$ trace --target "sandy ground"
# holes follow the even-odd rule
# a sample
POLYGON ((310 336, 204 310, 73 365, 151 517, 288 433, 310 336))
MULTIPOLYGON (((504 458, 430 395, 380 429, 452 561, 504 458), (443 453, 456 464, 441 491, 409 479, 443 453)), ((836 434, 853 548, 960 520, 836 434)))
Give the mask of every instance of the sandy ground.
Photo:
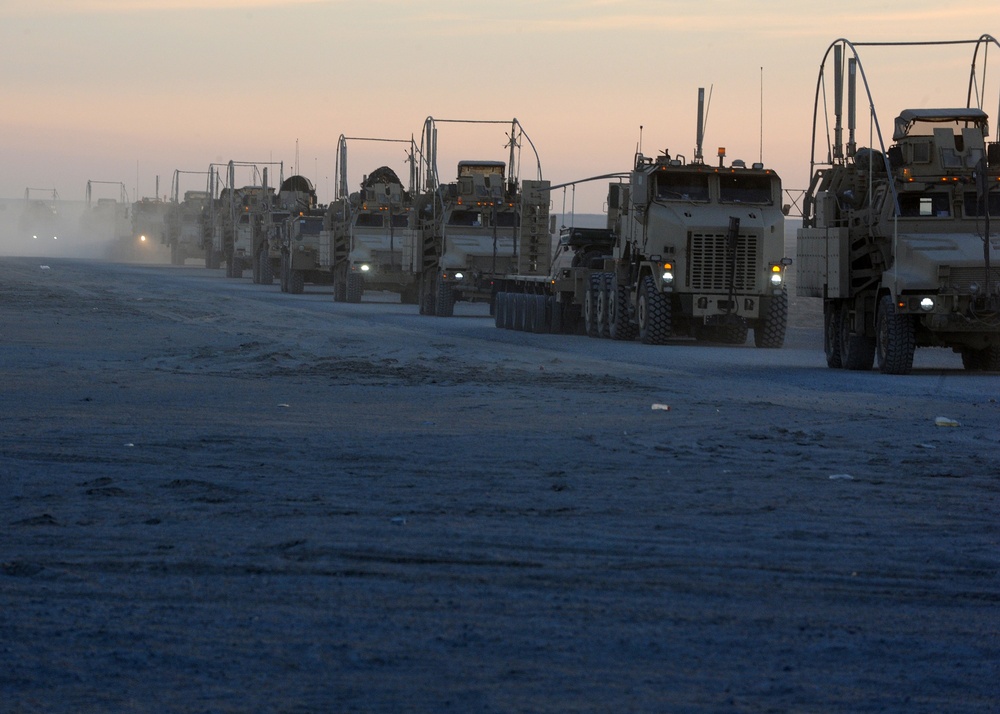
POLYGON ((662 347, 496 330, 482 306, 459 305, 456 318, 431 318, 371 293, 361 305, 338 304, 317 288, 296 297, 200 268, 114 265, 58 259, 4 258, 0 260, 0 404, 0 712, 997 712, 1000 691, 1000 376, 964 373, 956 354, 920 349, 913 376, 897 377, 825 369, 816 301, 794 300, 787 347, 776 351, 679 343, 662 347), (936 426, 939 415, 960 426, 936 426))

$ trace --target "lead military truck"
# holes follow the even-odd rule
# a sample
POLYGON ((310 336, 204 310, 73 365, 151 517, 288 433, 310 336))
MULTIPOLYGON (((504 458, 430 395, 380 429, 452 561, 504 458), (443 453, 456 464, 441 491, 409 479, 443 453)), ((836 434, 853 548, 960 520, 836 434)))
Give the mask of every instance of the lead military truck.
POLYGON ((874 362, 881 373, 904 374, 911 372, 915 347, 942 346, 960 353, 966 370, 1000 370, 1000 238, 991 227, 991 217, 1000 215, 1000 144, 988 141, 988 117, 981 105, 985 89, 975 89, 980 106, 972 106, 978 69, 985 78, 985 50, 998 42, 987 34, 968 42, 975 45, 966 107, 905 109, 894 118, 892 144, 886 147, 857 49, 867 44, 900 46, 908 43, 852 43, 841 38, 829 46, 821 64, 814 116, 821 105, 827 60, 833 57, 834 91, 834 136, 825 161, 816 160, 816 119, 810 185, 805 197, 803 228, 798 231, 798 295, 823 298, 825 354, 828 367, 852 370, 870 370, 874 362), (858 75, 864 80, 877 149, 857 147, 856 95, 858 75), (845 58, 848 84, 847 141, 843 137, 843 99, 845 58))

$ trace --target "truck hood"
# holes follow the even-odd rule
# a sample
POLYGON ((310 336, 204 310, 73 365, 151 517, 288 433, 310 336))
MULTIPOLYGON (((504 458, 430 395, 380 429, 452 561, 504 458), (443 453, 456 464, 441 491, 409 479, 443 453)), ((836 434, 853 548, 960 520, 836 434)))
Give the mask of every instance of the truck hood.
MULTIPOLYGON (((900 233, 897 239, 895 264, 886 273, 886 279, 896 278, 899 290, 936 290, 940 285, 940 267, 948 267, 951 271, 985 269, 983 240, 978 234, 971 233, 900 233)), ((991 267, 994 271, 1000 268, 1000 235, 991 237, 990 258, 991 267)))

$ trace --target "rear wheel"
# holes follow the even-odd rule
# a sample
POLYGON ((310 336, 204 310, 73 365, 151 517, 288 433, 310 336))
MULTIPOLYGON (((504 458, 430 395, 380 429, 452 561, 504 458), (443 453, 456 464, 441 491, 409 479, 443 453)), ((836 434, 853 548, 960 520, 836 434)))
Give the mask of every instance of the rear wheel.
POLYGON ((981 349, 962 348, 961 352, 963 367, 968 371, 1000 371, 1000 343, 995 342, 981 349))
POLYGON ((647 275, 642 281, 637 303, 637 316, 639 335, 640 340, 645 344, 663 344, 668 340, 671 333, 671 307, 668 296, 658 291, 653 277, 647 275))
POLYGON ((824 303, 824 347, 828 368, 839 368, 843 366, 840 348, 840 337, 842 313, 840 305, 827 299, 824 303))
POLYGON ((630 310, 630 295, 628 286, 619 284, 617 277, 613 275, 611 281, 609 306, 609 317, 608 317, 610 337, 615 340, 631 340, 635 338, 637 331, 637 327, 631 319, 630 310))
POLYGON ((597 321, 597 301, 599 285, 599 279, 600 273, 591 274, 589 285, 584 297, 583 316, 585 332, 587 336, 596 337, 599 335, 597 321))
POLYGON ((601 338, 610 338, 610 325, 609 321, 611 310, 609 304, 611 297, 611 281, 612 275, 607 273, 600 273, 597 283, 596 308, 597 312, 596 316, 597 336, 601 338))
POLYGON ((875 340, 863 334, 855 334, 853 330, 853 322, 849 312, 845 309, 841 312, 840 329, 840 349, 842 365, 845 369, 856 371, 872 370, 875 353, 875 340))

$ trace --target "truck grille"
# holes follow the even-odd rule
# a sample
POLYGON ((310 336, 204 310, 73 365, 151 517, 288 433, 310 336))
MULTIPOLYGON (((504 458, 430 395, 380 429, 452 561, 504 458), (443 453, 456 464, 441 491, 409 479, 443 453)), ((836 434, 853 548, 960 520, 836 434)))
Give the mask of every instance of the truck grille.
MULTIPOLYGON (((976 283, 982 292, 985 288, 986 268, 982 267, 968 267, 950 268, 949 276, 943 280, 943 288, 959 294, 970 294, 970 284, 976 283)), ((991 267, 990 274, 991 287, 1000 284, 1000 268, 991 267)))
MULTIPOLYGON (((687 271, 688 286, 694 291, 719 292, 728 292, 731 261, 727 247, 727 236, 723 234, 709 234, 691 233, 688 240, 687 261, 687 271)), ((757 280, 761 272, 761 258, 758 248, 759 241, 757 236, 740 235, 736 241, 735 259, 734 288, 737 292, 755 294, 761 292, 757 280)))

